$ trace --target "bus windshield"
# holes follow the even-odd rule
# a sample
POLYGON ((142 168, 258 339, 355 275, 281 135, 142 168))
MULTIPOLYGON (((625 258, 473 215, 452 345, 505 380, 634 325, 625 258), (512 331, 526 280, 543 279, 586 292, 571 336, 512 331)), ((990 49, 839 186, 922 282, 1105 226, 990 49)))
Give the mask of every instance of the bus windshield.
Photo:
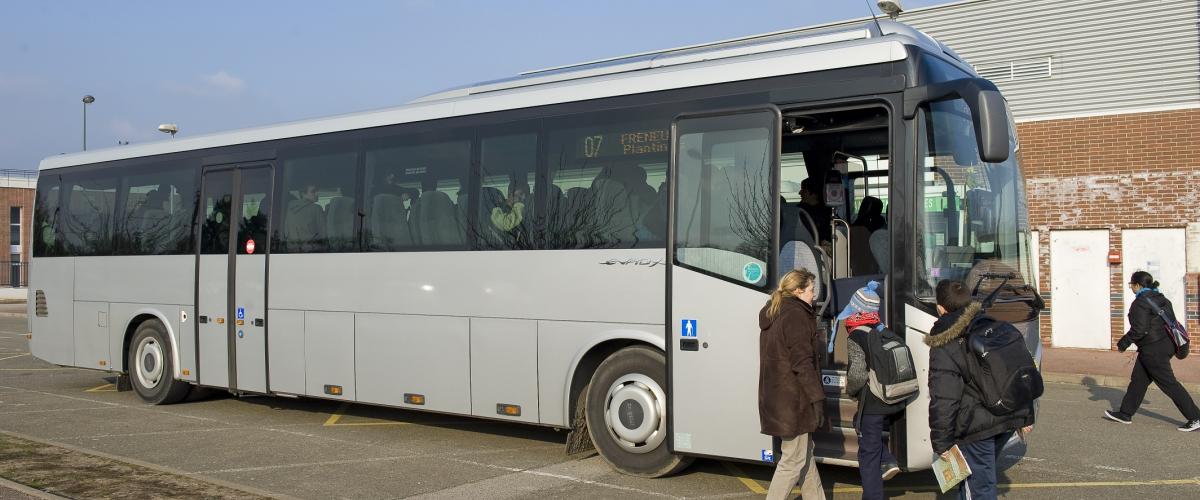
POLYGON ((983 300, 999 287, 993 301, 999 305, 988 311, 1011 321, 1030 319, 1042 307, 1033 284, 1030 254, 1030 239, 1025 188, 1017 157, 1019 146, 1010 120, 1010 158, 1002 163, 985 163, 980 160, 970 109, 962 99, 930 103, 923 111, 918 134, 919 168, 924 171, 923 182, 919 182, 918 207, 916 217, 916 238, 915 281, 917 295, 923 301, 933 302, 933 291, 938 281, 945 279, 962 280, 975 294, 977 300, 983 300))

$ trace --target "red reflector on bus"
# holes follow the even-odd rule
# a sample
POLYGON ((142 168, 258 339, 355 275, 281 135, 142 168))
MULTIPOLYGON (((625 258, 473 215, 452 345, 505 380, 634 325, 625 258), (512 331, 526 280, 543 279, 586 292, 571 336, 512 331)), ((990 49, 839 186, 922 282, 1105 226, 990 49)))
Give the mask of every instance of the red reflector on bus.
POLYGON ((343 395, 343 390, 342 386, 338 385, 324 385, 324 390, 325 394, 339 396, 343 395))
POLYGON ((508 416, 521 416, 521 408, 519 405, 503 404, 497 404, 497 413, 501 415, 508 416))
POLYGON ((425 405, 425 396, 420 394, 404 393, 404 401, 406 404, 419 405, 425 405))

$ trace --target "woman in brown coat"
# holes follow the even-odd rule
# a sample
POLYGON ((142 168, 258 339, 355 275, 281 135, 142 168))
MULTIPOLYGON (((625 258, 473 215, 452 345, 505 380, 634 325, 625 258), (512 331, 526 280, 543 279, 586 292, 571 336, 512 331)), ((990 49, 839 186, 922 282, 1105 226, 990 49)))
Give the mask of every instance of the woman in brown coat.
POLYGON ((823 343, 818 331, 812 302, 814 293, 814 274, 804 269, 797 269, 785 275, 769 301, 760 312, 760 358, 759 405, 761 433, 781 438, 781 455, 766 498, 773 500, 787 498, 796 482, 800 479, 802 499, 809 500, 825 498, 813 456, 813 444, 810 434, 818 428, 823 416, 824 393, 820 378, 819 353, 823 343))

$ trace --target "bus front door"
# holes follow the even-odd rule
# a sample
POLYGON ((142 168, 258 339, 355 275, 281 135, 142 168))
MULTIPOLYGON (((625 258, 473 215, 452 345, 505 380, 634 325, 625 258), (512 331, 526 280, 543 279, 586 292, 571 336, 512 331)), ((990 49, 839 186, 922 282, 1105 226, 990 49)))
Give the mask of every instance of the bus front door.
POLYGON ((758 314, 775 282, 778 206, 778 171, 781 115, 777 109, 770 107, 716 114, 684 115, 673 123, 671 238, 667 248, 672 262, 668 270, 668 309, 669 436, 673 452, 761 460, 773 457, 772 439, 761 434, 758 415, 759 335, 758 314))
POLYGON ((200 385, 229 388, 233 391, 268 393, 267 369, 266 286, 267 261, 273 170, 269 164, 209 167, 204 171, 198 246, 197 299, 198 376, 200 385))

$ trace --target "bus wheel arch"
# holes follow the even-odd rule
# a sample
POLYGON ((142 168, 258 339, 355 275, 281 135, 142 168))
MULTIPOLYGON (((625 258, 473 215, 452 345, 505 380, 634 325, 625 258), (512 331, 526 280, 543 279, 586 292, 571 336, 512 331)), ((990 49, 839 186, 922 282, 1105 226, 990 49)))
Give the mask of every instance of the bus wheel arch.
POLYGON ((123 358, 131 386, 143 401, 155 405, 176 403, 186 398, 191 388, 190 383, 175 378, 175 361, 173 340, 162 320, 153 314, 140 314, 129 322, 123 343, 123 358))
POLYGON ((666 437, 666 362, 664 352, 658 348, 640 343, 632 343, 616 350, 602 361, 593 374, 582 399, 586 399, 585 411, 588 432, 599 454, 613 467, 626 474, 643 477, 660 477, 674 474, 690 464, 692 459, 669 453, 666 437))

